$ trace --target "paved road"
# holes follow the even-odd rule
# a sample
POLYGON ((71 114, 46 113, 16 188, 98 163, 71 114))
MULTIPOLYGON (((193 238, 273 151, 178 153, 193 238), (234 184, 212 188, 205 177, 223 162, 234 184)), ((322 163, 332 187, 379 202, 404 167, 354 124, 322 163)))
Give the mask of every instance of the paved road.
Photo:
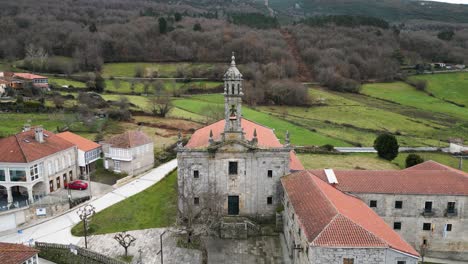
MULTIPOLYGON (((37 225, 24 229, 22 234, 14 233, 0 237, 0 242, 21 243, 27 243, 31 239, 35 241, 55 243, 66 244, 78 244, 81 238, 72 236, 70 231, 72 227, 80 221, 80 220, 76 212, 79 209, 77 208, 62 215, 37 225)), ((154 169, 139 178, 102 196, 89 202, 96 208, 96 212, 99 212, 106 208, 142 191, 158 182, 177 167, 177 160, 173 160, 154 169)))
MULTIPOLYGON (((335 147, 335 148, 338 152, 347 153, 376 153, 377 151, 372 147, 335 147)), ((426 152, 434 151, 438 151, 440 149, 437 147, 399 147, 399 152, 409 151, 426 152)))

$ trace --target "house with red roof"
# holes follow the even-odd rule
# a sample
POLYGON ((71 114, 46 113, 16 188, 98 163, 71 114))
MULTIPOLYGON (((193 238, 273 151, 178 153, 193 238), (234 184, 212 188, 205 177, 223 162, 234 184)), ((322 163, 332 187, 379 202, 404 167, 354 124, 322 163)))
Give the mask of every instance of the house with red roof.
POLYGON ((39 88, 45 89, 49 89, 48 78, 48 77, 38 75, 29 73, 14 73, 13 76, 13 78, 25 81, 31 83, 34 87, 39 88))
POLYGON ((78 161, 79 171, 80 177, 88 177, 95 169, 95 162, 100 158, 101 150, 101 145, 95 142, 90 140, 68 131, 60 133, 56 135, 76 145, 78 150, 77 163, 78 161))
MULTIPOLYGON (((361 211, 362 204, 367 205, 368 209, 366 214, 368 218, 377 216, 403 238, 414 248, 426 256, 440 258, 468 261, 468 173, 431 161, 428 161, 403 170, 334 170, 330 169, 320 170, 310 170, 287 176, 283 179, 283 185, 287 199, 291 203, 302 203, 294 208, 298 217, 305 220, 303 230, 308 229, 308 220, 314 222, 314 227, 330 217, 330 212, 321 205, 315 204, 326 189, 341 193, 341 198, 350 197, 362 201, 359 206, 353 205, 355 212, 361 211), (316 186, 321 186, 319 195, 315 192, 307 196, 316 186), (299 188, 306 184, 310 184, 307 190, 299 188), (371 215, 369 210, 376 213, 371 215)), ((396 248, 402 252, 411 253, 401 248, 396 248)), ((346 198, 348 204, 352 204, 351 198, 346 198)), ((366 227, 364 221, 361 226, 366 227)))
POLYGON ((104 167, 117 173, 125 173, 129 175, 136 175, 154 167, 154 144, 151 138, 149 138, 143 131, 128 131, 113 137, 101 143, 104 156, 104 167))
MULTIPOLYGON (((22 132, 15 135, 0 139, 0 211, 27 206, 42 197, 63 187, 67 182, 71 181, 77 176, 76 171, 77 150, 76 146, 72 143, 59 137, 53 133, 43 129, 41 126, 33 127, 26 124, 22 132)), ((25 219, 15 218, 3 218, 6 216, 0 216, 0 231, 15 228, 18 223, 24 222, 25 219)))
POLYGON ((183 145, 180 137, 177 149, 179 188, 179 211, 184 214, 196 210, 210 209, 220 211, 221 215, 234 216, 248 216, 256 219, 273 217, 277 206, 281 203, 280 190, 280 177, 291 172, 304 169, 289 143, 289 135, 287 135, 284 143, 280 142, 272 129, 244 118, 242 114, 242 75, 236 67, 235 58, 233 55, 231 64, 224 75, 224 119, 195 131, 187 143, 183 145))
POLYGON ((0 259, 2 264, 39 264, 39 259, 38 254, 40 250, 20 244, 6 243, 0 242, 0 259))
POLYGON ((308 171, 301 171, 283 177, 281 181, 284 191, 283 201, 284 205, 283 217, 284 233, 289 255, 294 263, 315 263, 319 264, 332 263, 374 263, 397 264, 418 264, 419 253, 409 244, 376 213, 357 197, 345 193, 335 188, 335 186, 327 182, 308 171))

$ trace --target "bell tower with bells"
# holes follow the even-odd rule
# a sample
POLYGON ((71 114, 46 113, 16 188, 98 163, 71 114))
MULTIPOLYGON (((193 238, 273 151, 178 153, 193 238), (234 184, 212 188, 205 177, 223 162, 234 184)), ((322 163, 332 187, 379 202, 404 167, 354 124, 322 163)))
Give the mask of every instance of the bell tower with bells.
POLYGON ((224 88, 225 122, 224 135, 225 139, 238 139, 243 138, 243 130, 241 125, 242 95, 243 97, 242 84, 242 75, 236 66, 234 53, 233 51, 230 66, 224 75, 224 88))

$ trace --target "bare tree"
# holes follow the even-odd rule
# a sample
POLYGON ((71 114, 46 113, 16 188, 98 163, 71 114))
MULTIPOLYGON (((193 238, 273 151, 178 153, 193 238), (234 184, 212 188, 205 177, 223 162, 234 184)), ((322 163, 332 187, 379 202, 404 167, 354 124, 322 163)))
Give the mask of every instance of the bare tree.
POLYGON ((136 237, 135 239, 132 235, 125 233, 127 232, 122 232, 115 235, 114 238, 125 250, 125 257, 129 256, 128 255, 128 247, 130 247, 135 240, 136 242, 136 237))
POLYGON ((222 206, 223 196, 217 189, 215 183, 210 183, 206 185, 199 184, 192 179, 183 178, 179 182, 179 209, 177 223, 181 232, 186 235, 186 243, 188 244, 192 243, 202 235, 207 235, 218 228, 221 222, 222 214, 222 206))
POLYGON ((118 79, 114 79, 113 81, 113 85, 116 90, 120 89, 121 85, 121 81, 118 79))
POLYGON ((65 100, 61 95, 55 95, 52 99, 52 100, 54 104, 57 109, 62 109, 64 104, 65 100))
POLYGON ((148 101, 149 107, 153 115, 162 117, 166 117, 166 116, 172 108, 173 107, 172 102, 169 97, 169 96, 165 95, 167 96, 152 96, 148 98, 148 101))

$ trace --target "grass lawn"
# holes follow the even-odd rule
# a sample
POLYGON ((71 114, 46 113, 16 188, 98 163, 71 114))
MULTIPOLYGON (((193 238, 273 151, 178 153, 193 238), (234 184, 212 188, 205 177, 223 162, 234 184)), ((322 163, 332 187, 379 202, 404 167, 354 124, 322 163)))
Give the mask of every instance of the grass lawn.
MULTIPOLYGON (((177 212, 177 173, 175 170, 159 182, 142 192, 128 198, 100 212, 93 216, 90 222, 90 234, 102 234, 126 231, 170 226, 175 223, 177 212)), ((76 236, 83 236, 83 225, 79 222, 72 230, 72 234, 76 236)))
MULTIPOLYGON (((269 114, 254 110, 245 106, 243 106, 242 112, 244 117, 248 119, 274 129, 277 137, 281 140, 283 140, 287 130, 291 133, 291 143, 297 145, 318 145, 331 144, 337 146, 347 146, 351 145, 338 139, 331 138, 309 130, 306 128, 288 122, 269 114)), ((209 95, 199 95, 184 99, 178 99, 174 100, 174 105, 181 109, 201 115, 211 114, 207 112, 207 108, 219 109, 223 102, 223 96, 220 94, 211 94, 209 95)))
MULTIPOLYGON (((102 72, 104 77, 108 77, 112 76, 117 77, 135 77, 135 70, 138 66, 142 68, 145 76, 149 76, 154 71, 158 72, 158 76, 163 77, 175 77, 178 68, 183 67, 189 70, 205 70, 214 67, 215 63, 157 63, 135 62, 126 62, 122 63, 108 63, 104 64, 102 72)), ((200 76, 193 76, 196 77, 202 77, 200 76)))
POLYGON ((96 169, 93 173, 91 177, 92 181, 93 181, 105 184, 111 185, 115 184, 118 180, 127 176, 127 174, 121 174, 115 173, 112 171, 106 170, 103 165, 103 161, 104 160, 100 159, 96 161, 96 169))
POLYGON ((341 169, 356 169, 379 170, 387 170, 398 169, 398 166, 387 161, 383 159, 378 158, 376 154, 370 153, 354 153, 352 154, 335 155, 333 154, 297 154, 300 160, 306 169, 322 169, 326 168, 341 169))
POLYGON ((411 77, 411 79, 420 79, 427 80, 428 84, 427 90, 433 94, 438 98, 444 99, 459 104, 464 105, 468 108, 468 72, 464 72, 462 73, 452 73, 425 75, 420 75, 411 77))
MULTIPOLYGON (((174 89, 178 90, 183 89, 190 89, 188 88, 197 89, 208 89, 215 88, 223 84, 221 82, 203 81, 196 81, 184 83, 182 82, 177 82, 165 80, 163 81, 165 92, 171 93, 174 89)), ((106 86, 106 91, 118 93, 132 93, 131 86, 132 85, 130 81, 122 80, 117 80, 105 80, 106 86)), ((144 83, 146 82, 149 84, 151 83, 149 81, 136 81, 134 85, 134 93, 144 93, 144 83)), ((148 89, 148 93, 154 93, 154 88, 150 85, 149 85, 148 89)))
POLYGON ((440 113, 448 115, 458 119, 468 120, 468 109, 451 104, 437 98, 430 96, 423 92, 419 91, 405 83, 401 82, 395 82, 393 83, 382 83, 366 84, 362 86, 362 93, 366 95, 395 102, 406 106, 410 106, 421 109, 426 111, 440 113))
MULTIPOLYGON (((451 155, 446 153, 434 152, 417 152, 414 154, 417 154, 421 156, 425 161, 432 160, 445 165, 449 166, 453 168, 458 169, 458 165, 459 159, 455 158, 451 155)), ((401 168, 405 168, 405 161, 406 157, 411 153, 399 153, 399 154, 396 159, 391 162, 397 165, 401 168)), ((465 158, 464 162, 463 170, 468 173, 468 162, 465 158)))
POLYGON ((83 82, 81 82, 69 79, 57 77, 49 77, 49 84, 52 84, 60 88, 63 86, 72 86, 75 88, 85 88, 86 86, 87 85, 83 82))
MULTIPOLYGON (((63 126, 68 115, 69 114, 53 113, 48 114, 44 113, 0 113, 0 135, 6 136, 15 134, 21 132, 24 124, 28 123, 31 125, 41 125, 47 130, 52 131, 56 131, 58 126, 63 126)), ((81 125, 75 124, 79 127, 81 125)))

